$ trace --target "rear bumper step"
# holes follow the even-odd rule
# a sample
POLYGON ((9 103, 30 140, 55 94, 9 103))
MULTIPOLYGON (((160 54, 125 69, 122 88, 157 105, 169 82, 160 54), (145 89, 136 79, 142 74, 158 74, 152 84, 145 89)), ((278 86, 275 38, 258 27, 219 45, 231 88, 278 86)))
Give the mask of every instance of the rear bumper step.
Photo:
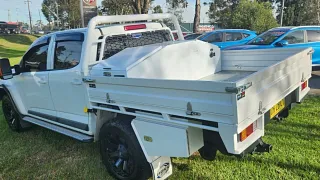
POLYGON ((24 117, 23 120, 31 123, 51 130, 65 135, 73 138, 83 142, 92 142, 94 137, 86 135, 69 129, 53 124, 40 120, 35 118, 29 117, 24 117))

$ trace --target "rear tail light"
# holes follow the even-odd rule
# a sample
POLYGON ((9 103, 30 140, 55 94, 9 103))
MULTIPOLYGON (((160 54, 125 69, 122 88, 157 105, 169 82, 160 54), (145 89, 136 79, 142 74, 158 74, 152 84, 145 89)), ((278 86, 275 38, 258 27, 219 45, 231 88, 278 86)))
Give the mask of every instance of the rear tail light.
POLYGON ((305 89, 307 86, 308 88, 308 81, 306 81, 302 83, 301 86, 301 91, 305 89))
POLYGON ((240 139, 241 143, 243 141, 248 137, 256 130, 257 126, 257 122, 255 120, 255 122, 251 124, 240 133, 240 139))
POLYGON ((132 25, 124 26, 124 30, 126 31, 135 30, 142 29, 146 29, 146 25, 144 24, 135 24, 137 25, 132 25))

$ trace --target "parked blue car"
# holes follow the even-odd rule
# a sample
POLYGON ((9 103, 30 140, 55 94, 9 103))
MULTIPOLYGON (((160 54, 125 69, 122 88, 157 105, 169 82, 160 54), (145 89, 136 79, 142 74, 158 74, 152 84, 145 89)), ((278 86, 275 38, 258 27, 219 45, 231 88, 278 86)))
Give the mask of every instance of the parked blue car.
POLYGON ((229 47, 223 50, 238 50, 255 49, 278 48, 292 48, 311 47, 314 49, 314 53, 312 57, 312 66, 320 66, 320 26, 302 26, 298 27, 280 27, 271 29, 263 33, 247 43, 248 44, 242 45, 229 47))
POLYGON ((258 35, 253 31, 241 29, 222 29, 220 30, 216 30, 209 32, 206 33, 198 37, 197 39, 200 40, 217 45, 218 46, 222 49, 226 48, 227 47, 237 45, 244 44, 251 40, 258 35))

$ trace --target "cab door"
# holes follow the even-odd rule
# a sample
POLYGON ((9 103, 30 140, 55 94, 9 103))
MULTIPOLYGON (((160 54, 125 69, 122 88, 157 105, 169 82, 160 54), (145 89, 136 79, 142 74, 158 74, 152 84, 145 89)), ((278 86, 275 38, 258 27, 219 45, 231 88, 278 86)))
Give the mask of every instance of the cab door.
POLYGON ((84 38, 84 34, 77 32, 72 32, 70 33, 60 33, 55 36, 53 61, 52 64, 52 68, 49 74, 49 82, 51 94, 55 108, 57 112, 57 121, 62 124, 75 128, 86 131, 88 131, 88 120, 89 118, 88 113, 84 112, 84 108, 87 108, 88 99, 86 87, 82 80, 81 69, 80 63, 82 46, 84 38))
POLYGON ((14 78, 16 82, 14 83, 19 87, 18 89, 22 99, 24 105, 28 114, 44 118, 49 119, 56 116, 56 113, 51 96, 49 85, 49 74, 48 70, 50 57, 50 52, 49 50, 52 45, 50 42, 51 37, 47 36, 37 40, 23 57, 20 65, 23 72, 14 78))
POLYGON ((308 47, 307 41, 306 40, 305 31, 303 30, 297 30, 290 32, 283 37, 282 40, 284 40, 288 42, 288 45, 283 47, 286 48, 299 48, 308 47))

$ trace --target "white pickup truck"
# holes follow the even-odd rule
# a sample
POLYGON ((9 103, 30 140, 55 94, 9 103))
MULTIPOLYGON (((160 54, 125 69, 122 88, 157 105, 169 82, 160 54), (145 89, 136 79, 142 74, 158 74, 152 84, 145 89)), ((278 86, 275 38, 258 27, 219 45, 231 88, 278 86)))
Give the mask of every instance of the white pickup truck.
POLYGON ((23 57, 20 64, 11 67, 8 59, 0 59, 1 95, 3 112, 6 120, 12 130, 19 131, 32 123, 85 142, 100 141, 102 160, 109 172, 117 179, 146 179, 150 177, 163 180, 172 174, 171 157, 189 157, 198 150, 205 160, 214 160, 217 151, 229 155, 242 156, 249 153, 270 151, 272 146, 265 143, 261 139, 265 131, 265 125, 270 119, 286 117, 293 103, 299 103, 309 90, 308 80, 311 76, 311 61, 312 49, 277 49, 234 51, 222 51, 216 46, 198 40, 184 41, 177 19, 171 14, 151 14, 153 15, 102 16, 93 18, 86 29, 68 30, 43 36, 34 42, 23 57), (174 41, 170 29, 154 20, 170 18, 178 32, 179 41, 174 41))

